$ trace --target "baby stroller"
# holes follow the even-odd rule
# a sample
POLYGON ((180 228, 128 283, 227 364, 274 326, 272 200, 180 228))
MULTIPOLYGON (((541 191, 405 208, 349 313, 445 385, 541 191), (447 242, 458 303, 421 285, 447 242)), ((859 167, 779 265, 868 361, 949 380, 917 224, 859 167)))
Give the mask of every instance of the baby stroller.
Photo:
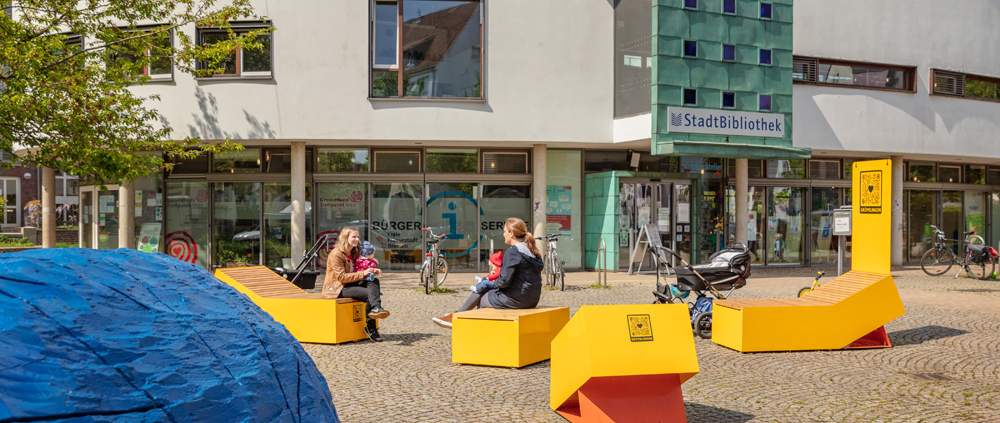
POLYGON ((661 284, 658 280, 656 289, 653 293, 655 299, 654 304, 681 303, 694 291, 695 297, 693 302, 687 302, 691 316, 692 326, 695 334, 705 339, 711 339, 712 311, 712 298, 708 296, 709 292, 716 299, 726 299, 734 290, 745 286, 746 280, 751 274, 750 251, 744 244, 734 243, 711 255, 708 264, 692 266, 670 249, 660 246, 654 246, 663 257, 670 257, 665 254, 675 256, 682 265, 674 268, 678 281, 674 284, 661 284), (723 296, 722 291, 726 291, 723 296))

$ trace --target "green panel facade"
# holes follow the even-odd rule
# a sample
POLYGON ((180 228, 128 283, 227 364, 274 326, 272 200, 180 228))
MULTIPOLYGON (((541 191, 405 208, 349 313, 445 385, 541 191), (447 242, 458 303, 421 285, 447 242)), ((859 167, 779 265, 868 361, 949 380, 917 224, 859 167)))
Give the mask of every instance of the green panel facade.
POLYGON ((697 9, 685 8, 685 0, 653 0, 653 42, 654 70, 652 74, 652 154, 669 155, 698 155, 716 157, 773 159, 797 159, 810 157, 812 150, 792 147, 792 0, 775 0, 768 2, 736 0, 736 13, 723 13, 723 0, 699 0, 697 9), (725 110, 766 113, 781 113, 785 115, 785 135, 783 139, 761 137, 668 133, 667 106, 690 107, 705 109, 723 109, 722 92, 734 92, 734 107, 725 110), (697 89, 697 104, 684 104, 683 89, 697 89), (684 55, 684 41, 694 41, 698 52, 692 58, 684 55), (771 110, 759 110, 759 95, 771 95, 771 110), (723 60, 723 45, 735 45, 733 60, 723 60), (772 12, 770 19, 760 17, 761 3, 770 4, 772 12), (771 50, 771 64, 760 64, 761 49, 771 50))

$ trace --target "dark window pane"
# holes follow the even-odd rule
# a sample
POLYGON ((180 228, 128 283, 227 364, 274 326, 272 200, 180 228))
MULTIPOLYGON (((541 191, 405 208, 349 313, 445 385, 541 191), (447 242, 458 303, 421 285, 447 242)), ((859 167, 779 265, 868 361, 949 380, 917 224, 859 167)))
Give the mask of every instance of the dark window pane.
POLYGON ((732 92, 723 92, 722 97, 722 101, 723 107, 734 107, 735 105, 735 94, 732 92))
POLYGON ((393 97, 398 95, 398 71, 374 71, 372 74, 372 97, 393 97))
POLYGON ((684 104, 696 104, 697 93, 695 89, 684 89, 683 94, 684 100, 684 104))
POLYGON ((809 178, 814 179, 840 179, 840 161, 818 160, 810 160, 809 178))
POLYGON ((803 178, 805 175, 805 160, 767 160, 767 173, 766 177, 771 178, 803 178))
POLYGON ((261 47, 257 48, 247 49, 243 51, 243 72, 271 72, 271 34, 264 34, 256 37, 255 42, 261 47))
MULTIPOLYGON (((290 173, 292 170, 292 154, 290 149, 264 150, 264 173, 290 173)), ((305 172, 311 172, 312 153, 312 149, 306 149, 305 160, 305 172)))
MULTIPOLYGON (((223 59, 216 62, 206 62, 205 68, 220 69, 219 74, 232 75, 236 75, 236 56, 235 52, 233 52, 223 59)), ((205 33, 203 36, 203 45, 211 45, 229 39, 228 34, 224 33, 205 33)))
POLYGON ((698 1, 696 0, 685 0, 684 4, 686 8, 697 8, 698 6, 698 1))
POLYGON ((760 95, 759 102, 759 109, 762 110, 771 110, 771 96, 767 95, 760 95))
POLYGON ((149 54, 150 58, 150 67, 149 72, 150 76, 155 75, 170 75, 172 70, 171 51, 171 44, 170 33, 155 42, 156 47, 150 50, 149 54))
POLYGON ((427 173, 478 173, 478 155, 476 149, 427 149, 427 173))
POLYGON ((772 17, 772 8, 771 4, 765 3, 761 3, 760 6, 760 17, 762 18, 771 19, 772 17))
POLYGON ((341 172, 369 172, 369 153, 367 149, 318 148, 317 152, 318 156, 318 172, 328 173, 341 172))
POLYGON ((209 169, 209 156, 207 153, 203 153, 190 159, 175 159, 173 167, 169 174, 199 174, 208 173, 209 169))
POLYGON ((765 49, 761 49, 760 52, 760 64, 771 64, 771 50, 765 49))
POLYGON ((256 173, 260 172, 261 163, 260 156, 260 149, 254 148, 248 148, 241 151, 229 151, 213 154, 213 172, 218 173, 256 173))
POLYGON ((374 172, 381 173, 419 173, 422 171, 421 160, 421 151, 400 151, 374 151, 374 172))
POLYGON ((731 13, 735 14, 736 12, 736 1, 734 0, 724 0, 723 3, 723 13, 731 13))
POLYGON ((694 41, 684 41, 684 55, 693 57, 697 55, 697 43, 694 41))
POLYGON ((934 171, 934 164, 930 163, 920 164, 921 163, 909 162, 909 181, 918 182, 936 182, 936 179, 934 171))
POLYGON ((408 0, 403 3, 403 19, 402 38, 404 77, 403 95, 421 97, 454 97, 481 98, 481 67, 482 51, 480 5, 479 1, 433 0, 408 0))
POLYGON ((990 168, 988 171, 988 184, 993 185, 1000 185, 1000 169, 990 168))
POLYGON ((1000 81, 979 80, 967 77, 965 87, 965 93, 967 97, 985 98, 986 99, 1000 100, 1000 81))
POLYGON ((818 66, 818 81, 822 83, 887 88, 906 89, 906 72, 901 70, 893 70, 845 65, 824 64, 820 63, 818 66))
POLYGON ((957 166, 940 166, 939 169, 940 182, 957 183, 961 183, 961 167, 957 166))
POLYGON ((723 45, 723 60, 731 60, 729 61, 735 60, 735 46, 733 45, 723 45))
POLYGON ((378 2, 375 7, 375 18, 373 40, 373 63, 376 67, 383 66, 392 66, 396 65, 397 59, 397 32, 398 28, 397 15, 398 15, 396 2, 386 3, 378 2))
POLYGON ((528 173, 528 154, 525 152, 483 152, 483 173, 519 173, 521 174, 528 173))
POLYGON ((651 112, 652 40, 652 2, 648 0, 617 0, 615 7, 615 65, 614 69, 615 85, 615 117, 651 112))
POLYGON ((965 183, 974 184, 986 184, 986 165, 965 165, 965 183))

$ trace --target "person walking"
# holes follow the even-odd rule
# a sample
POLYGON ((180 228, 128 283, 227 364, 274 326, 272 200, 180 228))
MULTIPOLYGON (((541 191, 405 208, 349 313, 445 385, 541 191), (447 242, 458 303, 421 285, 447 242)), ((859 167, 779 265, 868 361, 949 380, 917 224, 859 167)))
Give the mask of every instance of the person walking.
MULTIPOLYGON (((541 273, 544 266, 533 235, 528 231, 525 222, 518 218, 508 218, 505 222, 503 235, 506 244, 512 246, 504 253, 499 277, 494 282, 496 287, 482 292, 473 292, 459 308, 456 312, 460 312, 478 308, 517 309, 536 308, 540 298, 542 285, 541 273)), ((452 325, 452 313, 444 316, 431 318, 435 324, 450 329, 452 325)))
POLYGON ((359 247, 361 243, 359 231, 355 227, 347 226, 341 230, 336 244, 328 257, 326 274, 323 286, 323 297, 328 299, 343 298, 351 298, 366 303, 367 322, 364 332, 372 341, 379 342, 384 341, 378 332, 376 319, 386 319, 390 313, 381 306, 380 280, 376 278, 365 280, 368 275, 381 276, 381 270, 372 267, 362 271, 355 271, 354 263, 361 254, 359 247))

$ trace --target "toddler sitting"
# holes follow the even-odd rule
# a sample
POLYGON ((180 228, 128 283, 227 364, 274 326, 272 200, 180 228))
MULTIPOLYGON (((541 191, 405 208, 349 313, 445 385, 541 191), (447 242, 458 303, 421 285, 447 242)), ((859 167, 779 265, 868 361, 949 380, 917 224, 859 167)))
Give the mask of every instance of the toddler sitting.
MULTIPOLYGON (((379 262, 374 257, 375 251, 375 247, 367 241, 363 241, 360 246, 360 256, 354 261, 355 272, 365 271, 370 268, 377 268, 379 262)), ((374 281, 375 273, 373 273, 366 276, 364 280, 369 281, 374 281)))
POLYGON ((499 251, 491 255, 489 260, 491 273, 485 278, 480 278, 479 276, 475 276, 477 284, 469 287, 473 292, 482 294, 491 289, 496 289, 495 280, 499 277, 503 260, 503 253, 499 251))

